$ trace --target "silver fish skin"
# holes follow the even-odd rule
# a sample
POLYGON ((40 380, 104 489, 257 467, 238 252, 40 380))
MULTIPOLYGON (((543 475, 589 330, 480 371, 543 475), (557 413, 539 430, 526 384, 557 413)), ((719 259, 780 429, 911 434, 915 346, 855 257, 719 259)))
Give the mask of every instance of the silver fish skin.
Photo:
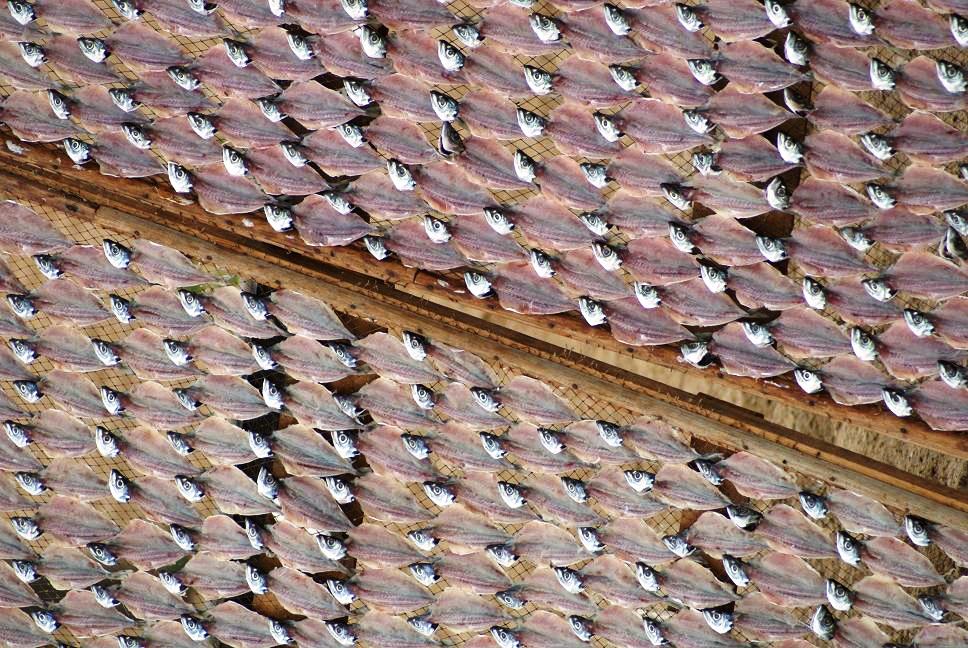
POLYGON ((19 0, 7 0, 7 7, 12 17, 20 24, 25 26, 31 22, 37 19, 37 15, 33 5, 31 3, 19 0))
POLYGON ((799 502, 805 513, 811 518, 817 520, 826 518, 829 511, 825 498, 808 491, 801 491, 798 495, 799 502))

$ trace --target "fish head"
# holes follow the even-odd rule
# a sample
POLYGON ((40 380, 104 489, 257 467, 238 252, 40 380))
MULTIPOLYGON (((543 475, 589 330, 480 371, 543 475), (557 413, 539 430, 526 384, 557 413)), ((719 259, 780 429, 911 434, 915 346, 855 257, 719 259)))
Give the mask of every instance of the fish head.
POLYGON ((36 565, 32 562, 24 560, 14 560, 10 563, 17 578, 27 584, 37 581, 39 577, 36 569, 36 565))
POLYGON ((368 0, 340 0, 340 4, 346 14, 353 20, 365 20, 368 14, 368 0))
POLYGON ((96 63, 102 63, 107 59, 110 54, 107 44, 101 39, 94 37, 78 37, 77 42, 80 50, 85 57, 96 63))
POLYGON ((386 163, 386 167, 391 181, 397 191, 413 191, 416 187, 416 182, 408 168, 402 163, 394 159, 388 159, 386 163))
POLYGON ((897 74, 890 66, 880 59, 875 57, 870 60, 869 69, 869 75, 872 87, 876 90, 890 91, 894 89, 896 82, 897 74))
POLYGON ((525 65, 524 70, 525 80, 531 91, 540 96, 546 95, 551 93, 553 89, 553 75, 541 69, 530 65, 525 65))
POLYGON ((515 227, 514 223, 510 220, 504 212, 499 209, 491 207, 486 207, 483 211, 486 223, 497 233, 503 235, 507 235, 511 233, 515 227))
POLYGON ((303 167, 310 161, 303 152, 298 144, 294 142, 281 142, 279 145, 285 159, 294 167, 298 168, 303 167))
POLYGON ((874 241, 869 238, 863 230, 857 227, 849 226, 840 229, 838 233, 850 246, 862 252, 865 252, 874 246, 874 241))
POLYGON ((286 33, 287 41, 291 51, 296 58, 303 61, 307 61, 313 59, 316 55, 311 43, 310 39, 297 30, 291 29, 285 29, 286 33))
POLYGON ((16 481, 21 488, 30 495, 35 496, 42 494, 47 488, 42 480, 36 473, 26 472, 16 472, 14 475, 16 481))
POLYGON ((676 16, 680 24, 686 31, 693 32, 697 32, 702 29, 704 25, 697 12, 690 6, 680 3, 676 3, 675 8, 676 16))
POLYGON ((348 483, 344 480, 337 477, 331 477, 323 478, 323 483, 335 501, 341 504, 348 504, 352 502, 356 499, 351 490, 348 483))
POLYGON ((741 322, 743 331, 747 338, 754 346, 761 347, 766 347, 773 344, 774 339, 767 328, 761 324, 753 322, 741 322))
POLYGON ((132 112, 142 105, 141 103, 135 100, 133 91, 125 88, 113 88, 108 90, 109 95, 114 105, 124 112, 132 112))
POLYGON ((486 432, 479 432, 479 436, 481 440, 482 446, 487 454, 494 459, 500 459, 506 456, 508 452, 503 446, 499 437, 493 434, 486 432))
POLYGON ((320 533, 315 535, 315 540, 320 551, 327 559, 335 561, 341 560, 349 553, 346 545, 343 541, 336 537, 320 533))
POLYGON ((918 595, 917 600, 920 605, 923 612, 933 621, 937 623, 941 623, 945 615, 946 610, 943 605, 943 599, 938 597, 927 595, 918 595))
POLYGON ((728 554, 723 554, 722 559, 724 570, 729 578, 736 587, 745 587, 750 584, 750 579, 746 573, 744 564, 738 559, 728 554))
POLYGON ((466 60, 464 54, 457 48, 446 40, 441 39, 437 41, 437 51, 438 59, 445 71, 453 73, 459 72, 464 66, 466 60))
POLYGON ((438 244, 442 244, 447 242, 452 238, 445 222, 431 216, 425 215, 423 218, 423 224, 425 233, 432 242, 438 244))
POLYGON ((555 576, 560 586, 567 592, 573 594, 577 594, 583 592, 585 588, 580 572, 567 567, 557 566, 552 568, 555 576))
POLYGON ((454 25, 451 30, 455 37, 464 45, 469 48, 477 48, 483 43, 483 39, 477 26, 467 22, 454 25))
POLYGON ((592 247, 594 256, 596 260, 606 271, 612 272, 618 270, 622 264, 622 260, 618 251, 614 248, 604 243, 599 242, 595 242, 592 247))
POLYGON ((14 20, 20 24, 25 26, 36 19, 37 15, 33 5, 27 2, 19 0, 7 0, 7 6, 9 11, 14 20))
POLYGON ((708 59, 687 59, 687 65, 692 75, 698 82, 704 85, 710 86, 715 84, 719 81, 720 77, 716 69, 715 62, 708 59))
POLYGON ((869 183, 865 185, 865 190, 868 196, 875 206, 884 210, 893 208, 896 204, 896 199, 892 197, 884 186, 874 183, 869 183))
POLYGON ((177 294, 180 303, 187 315, 194 318, 199 317, 206 312, 200 297, 191 291, 183 289, 178 289, 177 294))
POLYGON ((273 639, 277 644, 284 645, 288 645, 294 643, 294 642, 286 624, 283 623, 274 619, 268 619, 269 632, 273 639))
POLYGON ((268 305, 265 300, 248 291, 240 291, 240 295, 247 311, 252 318, 259 321, 265 321, 269 314, 268 305))
POLYGON ((169 161, 167 167, 167 174, 169 182, 173 189, 177 193, 190 193, 193 187, 193 179, 190 173, 183 167, 175 162, 169 161))
POLYGON ((653 646, 661 646, 669 644, 668 640, 664 637, 661 625, 658 620, 653 619, 649 617, 645 617, 643 620, 643 628, 648 639, 653 646))
POLYGON ((120 601, 113 597, 108 589, 102 585, 94 584, 89 588, 95 599, 100 606, 106 608, 112 608, 120 605, 120 601))
POLYGON ((925 519, 914 515, 909 514, 904 517, 904 526, 906 534, 912 543, 917 546, 926 547, 932 543, 930 533, 933 525, 925 519))
POLYGON ((430 451, 430 447, 425 438, 421 436, 415 435, 408 433, 402 433, 400 437, 404 447, 408 453, 419 460, 425 460, 429 457, 430 451))
POLYGON ((839 556, 844 562, 854 566, 860 565, 861 559, 861 543, 855 538, 845 531, 841 530, 836 533, 836 545, 839 556))
POLYGON ((835 610, 842 611, 849 611, 853 603, 853 593, 844 585, 834 579, 827 579, 825 585, 825 591, 828 602, 835 610))
POLYGON ((615 65, 609 65, 609 72, 614 82, 623 90, 627 92, 632 92, 639 84, 633 68, 627 66, 615 65))
POLYGON ((722 484, 724 480, 717 470, 714 462, 706 459, 699 458, 692 461, 690 464, 703 478, 713 485, 717 486, 722 484))
POLYGON ((878 301, 887 302, 894 298, 897 291, 892 288, 884 279, 878 278, 869 278, 861 282, 863 287, 869 296, 878 301))
POLYGON ((444 157, 451 157, 465 151, 465 146, 463 140, 455 127, 449 122, 442 122, 437 144, 438 152, 444 157))
POLYGON ((239 151, 228 145, 222 145, 222 156, 223 166, 230 175, 238 177, 244 176, 248 174, 249 170, 243 154, 239 151))
POLYGON ((794 140, 792 137, 781 131, 777 133, 777 141, 776 145, 781 158, 789 164, 800 164, 803 160, 803 144, 794 140))
POLYGON ((595 420, 595 427, 602 441, 610 447, 619 447, 623 444, 622 430, 620 426, 611 422, 603 420, 595 420))
POLYGON ((439 627, 438 624, 431 622, 428 614, 411 617, 406 620, 412 629, 422 636, 428 637, 433 635, 439 627))
POLYGON ((347 624, 333 621, 325 621, 325 627, 335 641, 343 646, 352 646, 356 644, 357 638, 353 631, 351 626, 347 624))
POLYGON ((756 527, 762 519, 762 515, 750 507, 741 505, 730 504, 726 508, 727 515, 732 522, 739 528, 745 530, 750 530, 756 527))
POLYGON ((851 29, 857 34, 863 36, 868 36, 873 34, 875 30, 874 18, 870 11, 863 7, 853 3, 849 3, 848 19, 851 29))
POLYGON ((420 550, 426 552, 432 551, 440 541, 433 536, 430 529, 417 529, 406 532, 406 538, 420 550))
POLYGON ((858 327, 852 327, 849 331, 850 342, 854 353, 861 360, 867 362, 873 361, 877 355, 876 343, 872 337, 862 329, 858 327))
POLYGON ((689 544, 684 537, 684 533, 667 535, 662 537, 663 542, 671 552, 681 558, 685 558, 695 553, 697 548, 689 544))
POLYGON ((321 194, 328 204, 332 208, 338 213, 344 215, 349 214, 355 207, 343 196, 337 192, 327 191, 321 194))
POLYGON ((246 517, 244 525, 245 534, 249 543, 255 551, 260 551, 264 549, 263 532, 260 526, 251 519, 246 517))
POLYGON ((250 564, 246 564, 245 569, 245 576, 246 582, 251 592, 258 595, 265 594, 269 591, 265 575, 257 568, 250 564))
POLYGON ((411 358, 416 361, 423 361, 427 356, 427 352, 429 344, 426 338, 415 332, 404 330, 402 333, 402 339, 404 347, 411 358))
POLYGON ((885 161, 890 159, 896 152, 891 143, 891 140, 886 136, 870 132, 860 135, 860 142, 869 153, 879 160, 885 161))
POLYGON ((365 56, 370 58, 381 59, 386 57, 387 49, 387 45, 386 38, 377 30, 366 24, 356 26, 353 30, 359 38, 361 48, 365 56))
POLYGON ((596 110, 593 114, 593 118, 597 131, 602 138, 609 142, 615 142, 622 138, 622 132, 613 117, 596 110))
POLYGON ((345 459, 352 459, 359 455, 357 444, 357 434, 352 430, 337 430, 332 433, 332 443, 337 454, 345 459))
POLYGON ((533 13, 529 15, 529 23, 533 31, 539 40, 543 43, 557 43, 561 38, 561 32, 555 20, 550 16, 539 13, 533 13))
POLYGON ((196 411, 201 406, 201 402, 196 399, 192 396, 192 392, 185 388, 176 388, 172 390, 172 392, 183 407, 189 411, 196 411))
POLYGON ((205 641, 209 636, 208 632, 201 621, 197 618, 187 614, 182 614, 179 619, 183 630, 188 637, 194 641, 205 641))
POLYGON ((66 153, 73 163, 78 165, 82 165, 91 160, 91 147, 86 142, 73 138, 66 138, 62 141, 66 153))
POLYGON ((270 204, 266 204, 263 208, 264 214, 268 223, 273 230, 277 232, 290 232, 293 228, 293 213, 290 208, 278 205, 270 204))
POLYGON ((54 115, 59 119, 65 120, 70 118, 71 114, 71 102, 66 96, 56 90, 48 89, 47 92, 48 102, 54 115))
POLYGON ((556 274, 551 257, 542 251, 536 248, 529 249, 529 261, 533 270, 538 277, 547 279, 552 277, 556 274))
POLYGON ((109 492, 116 501, 123 503, 130 501, 131 497, 131 487, 130 483, 119 470, 113 469, 109 472, 108 479, 108 484, 109 492))
POLYGON ((436 583, 440 578, 435 571, 433 563, 428 562, 416 562, 408 565, 408 569, 415 580, 426 587, 429 587, 436 583))
POLYGON ((579 311, 589 326, 597 326, 604 325, 607 321, 607 316, 601 302, 586 296, 582 296, 578 298, 579 311))
POLYGON ((114 240, 110 239, 102 239, 102 250, 106 258, 112 266, 118 269, 124 269, 128 268, 132 260, 132 253, 130 249, 114 240))
POLYGON ((185 366, 194 360, 188 350, 188 345, 177 340, 168 338, 163 341, 163 348, 168 359, 176 366, 185 366))
POLYGON ((763 236, 756 236, 755 240, 757 247, 763 256, 769 261, 774 262, 778 262, 788 258, 788 256, 785 243, 781 239, 763 236))
POLYGON ((483 299, 492 296, 493 292, 490 280, 482 273, 475 271, 466 271, 463 275, 466 287, 471 294, 479 299, 483 299))
POLYGON ((581 480, 565 476, 561 476, 560 480, 566 495, 571 499, 579 503, 587 502, 589 496, 585 484, 581 480))
POLYGON ((272 474, 268 467, 264 465, 259 470, 256 481, 257 491, 264 497, 271 500, 276 500, 278 496, 279 485, 278 481, 272 474))
POLYGON ((358 598, 346 581, 338 579, 327 579, 325 582, 326 587, 333 597, 340 603, 344 605, 349 605, 358 598))
POLYGON ((704 368, 710 365, 712 361, 712 355, 708 353, 708 343, 702 340, 694 340, 680 345, 680 353, 683 359, 688 363, 698 368, 704 368))
POLYGON ((578 537, 585 550, 591 553, 599 553, 605 549, 605 545, 601 540, 597 530, 592 527, 579 527, 577 530, 578 537))
POLYGON ((26 540, 30 541, 38 539, 43 533, 36 521, 30 517, 20 516, 13 516, 9 518, 11 526, 17 535, 26 540))
POLYGON ((583 212, 578 217, 581 222, 594 234, 598 236, 605 236, 611 228, 611 225, 606 221, 604 217, 599 214, 592 212, 583 212))
POLYGON ((882 398, 885 404, 892 413, 899 417, 905 417, 909 416, 913 413, 913 409, 908 399, 902 391, 894 389, 882 388, 881 390, 882 398))
POLYGON ((634 469, 630 469, 623 472, 627 484, 636 492, 640 493, 650 491, 654 485, 655 479, 655 474, 644 470, 634 469))
POLYGON ((267 378, 264 378, 262 383, 261 392, 262 397, 267 407, 276 410, 282 410, 284 403, 284 399, 282 391, 274 382, 267 378))
POLYGON ((146 643, 141 638, 128 635, 117 635, 117 642, 118 648, 146 648, 146 643))
POLYGON ((818 310, 823 310, 827 304, 826 292, 822 284, 815 280, 809 277, 805 277, 802 281, 802 293, 805 301, 809 307, 818 310))
POLYGON ((443 122, 452 122, 457 118, 459 111, 459 103, 454 99, 446 94, 433 89, 430 93, 430 101, 432 109, 439 119, 443 122))
POLYGON ((166 69, 167 74, 174 83, 186 91, 196 91, 200 86, 200 81, 190 72, 188 68, 181 66, 172 66, 166 69))
POLYGON ((205 0, 187 0, 190 9, 202 15, 208 15, 214 12, 217 7, 217 4, 208 2, 205 0))
POLYGON ((725 634, 732 630, 735 620, 735 614, 727 605, 714 608, 708 608, 701 611, 704 619, 710 628, 719 634, 725 634))
POLYGON ((513 566, 519 559, 519 555, 515 553, 510 545, 506 544, 494 544, 486 547, 485 551, 489 557, 502 567, 507 568, 513 566))
POLYGON ((806 368, 799 367, 794 370, 794 377, 797 383, 804 392, 808 394, 812 394, 817 393, 822 390, 823 386, 820 376, 817 372, 806 368))
POLYGON ((35 68, 43 65, 47 60, 44 49, 39 45, 35 43, 26 41, 21 41, 17 43, 23 60, 30 66, 35 68))
POLYGON ((956 14, 951 14, 949 17, 949 27, 952 35, 960 47, 968 47, 968 19, 965 18, 956 14))
POLYGON ((515 150, 513 160, 513 164, 515 173, 520 180, 524 182, 532 182, 535 180, 537 171, 537 163, 530 157, 521 150, 515 150))
POLYGON ((236 67, 243 68, 247 67, 252 61, 251 57, 247 53, 245 45, 240 41, 228 38, 224 38, 222 42, 227 55, 230 60, 236 67))
POLYGON ((279 122, 286 118, 287 114, 282 111, 276 102, 269 98, 260 98, 255 100, 265 118, 271 122, 279 122))
POLYGON ((190 533, 185 528, 175 524, 169 524, 169 531, 172 538, 178 547, 187 552, 193 552, 196 548, 196 544, 190 533))
POLYGON ((650 565, 640 561, 635 563, 635 570, 636 578, 640 586, 646 591, 652 593, 658 593, 660 589, 658 574, 650 565))
POLYGON ((726 269, 704 263, 700 265, 700 275, 703 282, 708 290, 713 293, 724 293, 727 287, 728 273, 726 269))
POLYGON ((271 448, 271 440, 269 436, 255 431, 248 431, 248 440, 250 448, 255 456, 259 458, 270 458, 274 454, 271 448))
POLYGON ((937 365, 940 377, 944 383, 953 389, 961 389, 968 386, 968 368, 943 360, 939 360, 937 365))
POLYGON ((624 36, 629 34, 632 29, 631 21, 620 8, 615 5, 607 2, 603 7, 604 17, 606 24, 613 33, 618 36, 624 36))
POLYGON ((13 382, 14 387, 18 395, 27 403, 36 403, 43 397, 42 393, 37 382, 30 380, 19 380, 13 382))
POLYGON ((492 638, 499 648, 522 648, 523 644, 515 633, 510 629, 499 626, 492 626, 489 630, 492 638))
POLYGON ((539 441, 544 449, 551 454, 559 454, 565 450, 565 446, 560 437, 556 432, 547 428, 543 428, 539 427, 537 430, 539 437, 539 441))
POLYGON ((112 0, 112 4, 117 12, 124 18, 127 20, 137 20, 143 15, 143 11, 141 9, 137 8, 133 0, 112 0))
POLYGON ((59 628, 60 624, 55 617, 54 614, 46 610, 36 610, 38 611, 31 612, 30 615, 36 626, 42 631, 46 633, 53 633, 59 628))
POLYGON ((272 14, 278 18, 284 16, 286 9, 286 0, 267 0, 269 9, 272 14))
POLYGON ((780 177, 774 177, 768 184, 765 190, 765 196, 768 203, 773 209, 782 211, 790 208, 791 195, 789 189, 780 177))
POLYGON ((51 255, 45 254, 34 254, 32 258, 36 266, 43 276, 48 279, 56 279, 63 276, 63 272, 58 265, 57 258, 51 255))
POLYGON ((825 605, 820 605, 811 616, 810 627, 813 632, 818 638, 829 641, 833 638, 836 630, 836 620, 825 605))
POLYGON ((653 309, 658 307, 661 303, 661 296, 657 288, 649 284, 642 282, 634 282, 633 287, 633 291, 640 305, 645 309, 653 309))
POLYGON ((112 345, 102 340, 96 338, 91 340, 91 344, 98 359, 104 366, 116 366, 122 361, 112 345))
POLYGON ((682 112, 685 123, 690 129, 699 134, 707 134, 715 128, 715 124, 705 116, 701 110, 691 109, 685 109, 682 112))
POLYGON ((968 247, 962 237, 956 229, 952 227, 948 227, 938 246, 938 254, 943 257, 956 262, 968 260, 968 247))
POLYGON ((825 499, 821 496, 805 490, 799 492, 798 497, 801 507, 808 516, 813 519, 824 519, 828 514, 828 507, 825 499))
POLYGON ((571 630, 580 641, 585 642, 590 642, 594 634, 592 620, 578 615, 569 615, 566 619, 571 630))
POLYGON ((433 503, 439 507, 444 508, 453 504, 457 498, 456 490, 452 486, 442 482, 432 481, 425 481, 422 485, 424 491, 427 496, 433 503))
POLYGON ((495 597, 500 604, 512 610, 520 610, 528 603, 520 596, 517 588, 508 588, 510 589, 500 591, 494 594, 495 597))
POLYGON ((32 442, 28 428, 13 421, 8 420, 4 422, 4 429, 7 436, 14 445, 19 448, 24 448, 32 442))
POLYGON ((792 22, 788 13, 782 3, 778 0, 764 0, 764 7, 768 18, 773 25, 777 28, 783 28, 789 26, 792 22))
POLYGON ((120 447, 116 436, 102 426, 95 426, 94 437, 96 447, 100 455, 106 458, 117 457, 120 453, 120 447))
POLYGON ((584 162, 579 165, 580 169, 588 183, 597 188, 604 188, 608 185, 609 179, 607 172, 607 167, 605 164, 584 162))
POLYGON ((168 571, 158 571, 158 577, 162 584, 168 592, 177 596, 184 596, 187 592, 188 588, 180 581, 176 574, 168 571))
POLYGON ((186 476, 179 475, 174 477, 179 493, 188 501, 194 503, 201 501, 205 494, 203 489, 199 483, 191 478, 186 476))
POLYGON ((498 492, 503 502, 511 509, 517 509, 523 507, 526 503, 523 489, 517 485, 502 480, 497 483, 498 492))
POLYGON ((687 195, 686 190, 679 186, 667 183, 663 183, 660 188, 664 197, 675 207, 683 211, 687 211, 691 209, 693 204, 687 195))
POLYGON ((794 32, 790 30, 787 34, 784 44, 784 56, 788 62, 794 65, 801 66, 807 65, 809 60, 809 46, 806 40, 802 38, 794 32))

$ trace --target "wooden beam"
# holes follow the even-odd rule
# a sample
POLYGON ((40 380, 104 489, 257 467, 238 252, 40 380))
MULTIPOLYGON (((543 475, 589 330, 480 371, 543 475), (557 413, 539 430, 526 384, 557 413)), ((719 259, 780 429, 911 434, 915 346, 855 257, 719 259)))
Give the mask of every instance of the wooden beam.
POLYGON ((410 295, 373 280, 368 286, 334 273, 323 264, 294 254, 275 257, 244 239, 203 228, 193 237, 173 228, 114 208, 75 204, 59 196, 58 207, 111 231, 145 238, 179 249, 188 255, 240 273, 272 288, 284 286, 316 295, 343 312, 382 323, 406 321, 415 331, 457 347, 473 349, 480 356, 562 385, 585 390, 590 395, 643 414, 660 416, 699 438, 732 450, 748 450, 766 459, 824 483, 856 491, 892 506, 915 512, 937 522, 962 528, 968 526, 968 499, 963 492, 947 488, 851 452, 746 415, 743 410, 708 397, 699 397, 659 384, 635 374, 569 354, 561 354, 557 348, 502 327, 470 318, 459 311, 413 300, 410 295), (653 396, 660 385, 666 399, 653 396))
MULTIPOLYGON (((605 331, 589 327, 575 315, 529 317, 503 310, 494 300, 479 301, 467 295, 459 278, 413 270, 395 262, 376 263, 361 247, 322 248, 308 246, 297 237, 273 232, 261 217, 215 216, 175 196, 165 184, 153 181, 106 178, 94 170, 69 165, 61 152, 42 146, 33 148, 26 157, 0 150, 0 181, 14 182, 19 196, 33 192, 39 197, 61 194, 80 204, 105 206, 132 213, 192 235, 215 240, 227 236, 235 237, 234 245, 271 259, 296 255, 303 259, 326 265, 329 276, 339 276, 349 283, 371 286, 377 281, 452 310, 457 310, 477 321, 488 321, 531 338, 552 343, 557 353, 641 375, 650 375, 657 368, 688 374, 707 384, 707 394, 731 388, 761 398, 775 399, 806 414, 861 426, 877 433, 961 459, 968 459, 968 435, 934 431, 919 420, 899 420, 880 406, 844 407, 836 404, 825 394, 806 396, 790 379, 780 378, 767 381, 730 376, 712 369, 703 372, 683 366, 676 350, 669 347, 629 347, 618 342, 605 331)), ((666 384, 649 380, 653 397, 676 400, 687 392, 670 393, 666 384)), ((715 407, 740 409, 701 393, 689 396, 693 402, 697 397, 715 407)), ((746 409, 746 417, 760 418, 746 409)))

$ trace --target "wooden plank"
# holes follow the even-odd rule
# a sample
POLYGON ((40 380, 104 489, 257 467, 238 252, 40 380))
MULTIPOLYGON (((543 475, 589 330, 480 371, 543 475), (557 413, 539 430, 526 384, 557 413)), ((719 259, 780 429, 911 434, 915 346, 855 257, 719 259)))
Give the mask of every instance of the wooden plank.
MULTIPOLYGON (((36 146, 27 158, 0 150, 0 176, 15 184, 20 195, 30 191, 47 194, 41 187, 49 187, 54 196, 60 193, 84 204, 116 208, 197 236, 203 229, 216 239, 222 232, 239 238, 236 244, 243 248, 262 251, 266 258, 295 255, 328 265, 330 274, 340 274, 348 281, 371 285, 374 279, 384 281, 419 298, 510 329, 554 344, 561 353, 607 361, 618 369, 649 376, 656 367, 684 374, 706 383, 705 393, 716 393, 727 387, 762 398, 775 399, 807 414, 860 426, 908 444, 913 444, 957 458, 968 459, 968 435, 934 431, 919 420, 897 419, 880 405, 846 407, 834 403, 827 394, 806 395, 790 380, 782 377, 768 381, 730 376, 719 370, 700 371, 683 365, 676 350, 669 347, 632 347, 620 344, 605 331, 589 327, 576 315, 529 317, 502 310, 495 300, 481 301, 468 296, 459 277, 415 271, 395 262, 376 263, 361 247, 322 248, 306 246, 298 237, 273 232, 261 217, 219 216, 209 214, 193 203, 176 202, 166 184, 160 187, 148 181, 107 178, 94 170, 67 165, 61 152, 36 146)), ((656 392, 663 392, 664 384, 653 381, 656 392)))
POLYGON ((825 483, 850 489, 947 525, 968 527, 968 499, 962 491, 946 488, 830 444, 770 424, 756 417, 743 416, 743 410, 707 396, 695 396, 663 385, 662 395, 674 397, 670 400, 654 397, 657 385, 640 376, 569 354, 560 354, 553 345, 532 340, 494 324, 469 320, 461 313, 430 304, 415 303, 409 295, 376 282, 368 287, 345 281, 294 255, 286 258, 264 258, 264 252, 243 247, 246 243, 203 231, 200 236, 192 236, 129 213, 103 207, 95 210, 77 209, 74 213, 107 229, 131 236, 141 236, 176 248, 193 257, 241 272, 244 276, 274 287, 284 286, 314 294, 343 312, 379 322, 407 321, 416 331, 454 346, 473 349, 480 356, 560 384, 582 389, 593 396, 640 413, 659 416, 712 443, 734 450, 745 450, 825 483))

